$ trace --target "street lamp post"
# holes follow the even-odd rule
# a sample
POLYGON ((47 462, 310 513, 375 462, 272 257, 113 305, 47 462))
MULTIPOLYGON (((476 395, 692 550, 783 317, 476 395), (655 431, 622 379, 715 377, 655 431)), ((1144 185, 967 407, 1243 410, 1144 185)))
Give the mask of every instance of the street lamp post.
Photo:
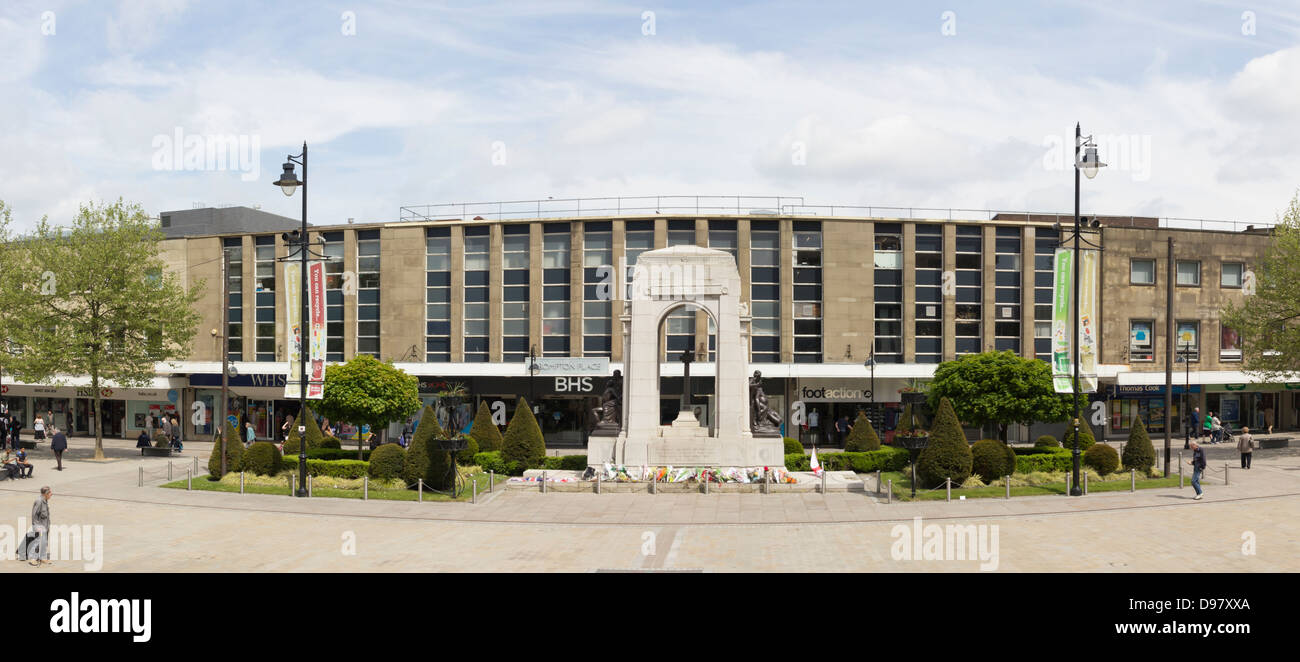
POLYGON ((874 404, 875 386, 874 370, 876 363, 874 356, 874 346, 870 351, 869 357, 864 363, 864 367, 869 367, 871 376, 870 379, 870 417, 872 421, 872 425, 878 427, 875 417, 875 408, 874 404))
POLYGON ((1185 450, 1190 448, 1190 439, 1192 432, 1192 420, 1191 413, 1187 406, 1189 397, 1190 385, 1190 356, 1191 346, 1184 345, 1179 351, 1179 362, 1185 363, 1185 387, 1182 396, 1182 403, 1185 425, 1185 450))
POLYGON ((1085 141, 1081 133, 1081 125, 1076 122, 1076 134, 1074 160, 1075 187, 1074 194, 1073 260, 1073 274, 1072 285, 1073 293, 1072 358, 1073 370, 1072 389, 1074 409, 1073 427, 1074 431, 1074 440, 1072 456, 1072 468, 1073 478, 1070 490, 1070 496, 1081 496, 1083 493, 1080 480, 1081 466, 1080 440, 1079 371, 1080 317, 1080 245, 1081 239, 1080 216, 1080 171, 1090 179, 1095 177, 1099 168, 1107 165, 1099 161, 1096 146, 1092 143, 1091 136, 1085 141), (1083 150, 1082 161, 1080 157, 1081 148, 1083 150))
POLYGON ((300 436, 299 450, 299 485, 295 495, 302 498, 308 495, 306 484, 307 466, 305 430, 307 375, 306 361, 307 357, 306 336, 304 330, 308 322, 308 289, 307 256, 309 247, 307 225, 307 145, 304 141, 302 154, 295 156, 290 154, 284 164, 281 178, 273 184, 280 187, 285 196, 292 196, 298 187, 303 188, 301 228, 298 238, 300 265, 300 313, 298 333, 298 351, 300 379, 299 410, 297 423, 300 436), (301 182, 297 179, 294 169, 295 162, 303 167, 303 176, 301 182))
POLYGON ((537 364, 536 359, 536 344, 530 346, 529 358, 530 390, 530 403, 536 412, 538 408, 535 396, 535 377, 540 368, 537 364))

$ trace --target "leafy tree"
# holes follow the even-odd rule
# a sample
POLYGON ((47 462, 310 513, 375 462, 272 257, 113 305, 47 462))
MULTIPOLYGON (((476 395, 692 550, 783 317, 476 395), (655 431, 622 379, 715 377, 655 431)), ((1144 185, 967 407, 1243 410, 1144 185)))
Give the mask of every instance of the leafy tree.
POLYGON ((1139 470, 1145 474, 1155 464, 1157 459, 1155 450, 1145 426, 1140 417, 1135 417, 1131 427, 1128 441, 1124 448, 1122 459, 1124 468, 1139 470))
MULTIPOLYGON (((417 378, 396 367, 390 362, 382 362, 367 354, 361 354, 344 364, 329 365, 326 369, 323 396, 316 408, 328 419, 345 421, 358 425, 368 425, 376 433, 392 422, 402 420, 419 410, 421 405, 417 378)), ((361 453, 363 441, 358 436, 358 460, 361 453)))
POLYGON ((31 270, 23 264, 25 255, 14 238, 11 228, 11 210, 5 202, 0 199, 0 382, 6 369, 12 365, 13 351, 16 347, 12 342, 5 342, 1 339, 11 339, 16 337, 16 327, 23 322, 13 313, 27 296, 22 290, 23 276, 31 270))
POLYGON ((516 462, 521 469, 541 467, 545 457, 545 444, 543 436, 527 401, 521 397, 503 439, 502 455, 507 462, 516 462))
MULTIPOLYGON (((58 383, 68 375, 88 375, 94 400, 94 420, 101 420, 101 388, 105 386, 140 387, 152 383, 156 363, 188 358, 200 315, 194 305, 201 295, 201 280, 187 289, 160 256, 161 231, 153 224, 141 206, 119 200, 112 204, 86 204, 68 227, 58 229, 42 218, 32 235, 19 243, 23 273, 15 275, 15 289, 3 298, 11 322, 10 340, 21 348, 21 355, 10 359, 12 373, 29 383, 58 383)), ((96 426, 95 459, 104 458, 101 426, 96 426)))
POLYGON ((1231 303, 1223 309, 1220 318, 1221 324, 1237 333, 1241 344, 1243 369, 1263 381, 1288 381, 1289 374, 1300 370, 1300 260, 1295 259, 1300 253, 1300 193, 1292 198, 1286 212, 1274 227, 1268 248, 1255 264, 1249 265, 1254 273, 1254 295, 1244 296, 1240 304, 1231 303))
POLYGON ((476 413, 469 436, 477 442, 480 452, 500 451, 502 447, 502 435, 492 419, 491 413, 486 402, 482 401, 476 413))
POLYGON ((879 450, 881 446, 880 440, 864 411, 859 411, 853 426, 845 442, 845 452, 861 452, 879 450))
POLYGON ((951 402, 945 397, 939 401, 928 444, 921 452, 917 460, 918 481, 927 487, 932 487, 943 483, 945 478, 951 478, 954 485, 960 485, 970 476, 972 467, 972 453, 951 402))
MULTIPOLYGON (((968 355, 941 364, 936 370, 934 379, 928 392, 928 403, 932 411, 943 398, 949 399, 959 420, 971 425, 982 427, 987 424, 997 424, 1000 441, 1007 442, 1008 425, 1017 423, 1027 425, 1037 422, 1058 422, 1066 420, 1073 415, 1071 395, 1054 393, 1050 366, 1043 361, 1021 357, 1009 350, 968 355)), ((1080 393, 1079 404, 1081 409, 1086 406, 1086 396, 1080 393)))

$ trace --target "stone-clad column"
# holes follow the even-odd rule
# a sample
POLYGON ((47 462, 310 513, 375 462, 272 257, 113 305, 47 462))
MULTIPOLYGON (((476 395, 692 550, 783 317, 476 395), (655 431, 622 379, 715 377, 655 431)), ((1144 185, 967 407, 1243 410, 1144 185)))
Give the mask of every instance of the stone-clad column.
POLYGON ((464 354, 464 228, 463 224, 450 227, 450 284, 451 356, 451 362, 464 362, 464 354))
POLYGON ((1022 269, 1021 288, 1021 356, 1028 358, 1034 358, 1035 319, 1034 312, 1035 263, 1036 235, 1034 226, 1025 226, 1022 231, 1022 240, 1021 265, 1022 269))
POLYGON ((536 346, 538 356, 542 356, 544 352, 542 336, 543 296, 543 223, 531 223, 529 237, 529 336, 530 348, 536 346))
POLYGON ((570 357, 583 357, 582 335, 583 327, 584 272, 583 267, 583 249, 584 243, 583 222, 571 222, 570 244, 571 248, 570 267, 570 357))
POLYGON ((981 314, 982 318, 981 331, 981 351, 992 351, 995 345, 995 327, 997 316, 995 296, 996 286, 996 227, 991 225, 981 226, 982 232, 982 265, 981 274, 982 284, 981 291, 982 299, 981 314))
POLYGON ((781 219, 780 224, 780 307, 781 314, 780 325, 780 359, 782 363, 793 363, 793 227, 791 219, 781 219))
POLYGON ((503 327, 502 312, 503 292, 502 288, 503 248, 503 225, 494 224, 490 226, 489 281, 489 362, 502 362, 502 331, 503 327))
POLYGON ((626 296, 626 286, 627 272, 625 268, 621 269, 622 258, 626 255, 626 222, 622 219, 614 219, 611 224, 612 248, 613 285, 610 292, 612 301, 611 306, 611 362, 621 362, 623 358, 623 332, 619 320, 621 313, 623 300, 626 296))
POLYGON ((901 325, 902 359, 904 363, 915 363, 916 357, 915 313, 916 309, 916 250, 916 223, 903 223, 902 250, 902 286, 903 295, 901 325))
POLYGON ((955 359, 956 355, 956 339, 955 334, 956 312, 955 277, 956 263, 956 225, 950 222, 944 224, 942 230, 943 253, 942 258, 943 269, 941 283, 944 287, 942 298, 943 313, 942 360, 947 361, 955 359))

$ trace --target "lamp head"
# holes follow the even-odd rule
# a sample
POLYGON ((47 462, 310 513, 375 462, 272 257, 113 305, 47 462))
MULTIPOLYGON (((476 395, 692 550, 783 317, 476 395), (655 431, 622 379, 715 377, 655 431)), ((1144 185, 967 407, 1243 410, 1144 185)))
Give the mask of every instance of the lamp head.
POLYGON ((1100 162, 1096 146, 1090 143, 1084 148, 1084 153, 1079 165, 1087 178, 1091 179, 1095 178, 1099 168, 1106 167, 1107 164, 1100 162))
POLYGON ((272 184, 279 186, 286 196, 292 196, 301 183, 296 176, 293 163, 287 160, 283 165, 283 172, 279 180, 272 184))

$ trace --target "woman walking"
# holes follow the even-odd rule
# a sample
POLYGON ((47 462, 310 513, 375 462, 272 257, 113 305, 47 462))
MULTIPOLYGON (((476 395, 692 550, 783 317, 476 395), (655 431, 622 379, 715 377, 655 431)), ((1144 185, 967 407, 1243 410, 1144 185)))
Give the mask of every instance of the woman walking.
POLYGON ((1193 468, 1193 474, 1191 483, 1196 493, 1194 500, 1201 500, 1203 497, 1203 491, 1200 481, 1207 464, 1204 450, 1197 441, 1192 441, 1191 446, 1193 450, 1193 456, 1188 462, 1193 468))
POLYGON ((1213 443, 1213 412, 1207 412, 1203 422, 1203 428, 1204 436, 1210 438, 1210 443, 1213 443))
POLYGON ((1253 451, 1255 445, 1251 434, 1248 427, 1243 427, 1237 441, 1237 445, 1238 449, 1241 454, 1241 468, 1250 470, 1253 451))
POLYGON ((34 438, 37 442, 45 440, 45 423, 42 416, 38 415, 33 425, 34 431, 34 438))

